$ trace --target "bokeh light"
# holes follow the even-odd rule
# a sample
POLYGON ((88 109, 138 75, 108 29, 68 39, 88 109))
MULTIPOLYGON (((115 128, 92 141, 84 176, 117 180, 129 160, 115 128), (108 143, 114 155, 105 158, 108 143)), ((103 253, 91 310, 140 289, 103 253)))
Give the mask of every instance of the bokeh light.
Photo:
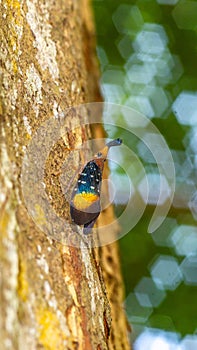
POLYGON ((197 252, 197 227, 188 225, 179 225, 173 232, 171 236, 171 240, 174 246, 177 255, 190 255, 188 254, 193 253, 197 252))
POLYGON ((179 123, 185 125, 196 125, 197 123, 197 93, 187 92, 189 91, 183 91, 183 92, 179 94, 179 95, 174 102, 172 106, 173 111, 175 114, 177 118, 179 123))
MULTIPOLYGON (((193 255, 192 254, 188 256, 183 260, 183 261, 180 267, 181 267, 185 281, 186 284, 195 285, 197 285, 197 272, 196 274, 197 268, 197 254, 193 255)), ((197 252, 197 249, 196 250, 197 252)))
MULTIPOLYGON (((158 165, 153 155, 143 141, 118 129, 105 128, 110 137, 122 137, 124 141, 137 156, 145 169, 145 174, 141 171, 136 162, 127 158, 122 160, 129 171, 130 185, 121 170, 112 165, 112 180, 117 188, 116 205, 116 212, 122 211, 128 200, 128 194, 136 207, 135 197, 137 193, 148 208, 138 225, 126 236, 120 242, 123 271, 126 289, 125 307, 129 321, 132 325, 131 339, 134 350, 197 350, 197 313, 196 309, 197 277, 197 229, 196 225, 197 215, 197 72, 196 68, 197 56, 196 44, 197 40, 197 2, 188 0, 154 0, 126 1, 122 0, 115 2, 108 0, 99 2, 93 0, 97 30, 98 50, 101 72, 101 90, 106 101, 131 107, 142 113, 154 123, 167 142, 173 157, 176 175, 176 186, 172 205, 169 213, 159 228, 150 235, 146 232, 153 209, 158 205, 161 207, 169 200, 170 190, 168 179, 158 171, 158 165), (104 12, 109 17, 104 17, 104 12)), ((119 116, 130 129, 134 126, 127 109, 123 109, 119 116)), ((147 132, 143 139, 151 139, 155 146, 155 152, 162 155, 157 140, 147 132)), ((122 158, 121 149, 117 151, 117 161, 122 158)), ((118 121, 111 110, 111 120, 118 121)), ((169 165, 163 160, 166 170, 169 165)))
POLYGON ((181 348, 178 341, 179 339, 178 335, 174 334, 175 333, 165 332, 159 331, 155 329, 146 329, 138 338, 134 344, 134 350, 142 350, 140 349, 149 350, 181 350, 181 348))
POLYGON ((182 29, 191 30, 195 30, 197 27, 197 15, 196 17, 197 9, 197 5, 196 1, 179 1, 172 13, 174 19, 178 27, 178 28, 182 29))
POLYGON ((163 300, 165 297, 165 293, 164 291, 159 289, 156 285, 151 278, 143 277, 136 286, 134 290, 135 292, 136 297, 138 300, 141 306, 148 307, 155 307, 159 305, 163 300))
POLYGON ((162 289, 175 290, 181 282, 182 280, 182 274, 177 261, 174 257, 165 255, 160 255, 156 260, 150 267, 150 272, 153 279, 153 280, 158 287, 162 289))

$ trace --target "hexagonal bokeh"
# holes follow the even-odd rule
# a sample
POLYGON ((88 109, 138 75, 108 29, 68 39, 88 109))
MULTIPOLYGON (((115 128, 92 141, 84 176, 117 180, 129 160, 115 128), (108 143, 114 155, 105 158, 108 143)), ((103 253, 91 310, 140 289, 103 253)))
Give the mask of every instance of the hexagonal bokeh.
POLYGON ((189 203, 189 207, 194 219, 197 220, 197 191, 195 191, 191 197, 189 203))
POLYGON ((170 239, 170 237, 172 232, 177 226, 177 220, 169 217, 167 217, 160 227, 155 231, 151 234, 152 237, 156 245, 157 244, 159 246, 165 246, 169 247, 174 245, 170 239))
POLYGON ((153 279, 153 280, 159 288, 171 290, 175 290, 181 282, 182 280, 182 274, 177 261, 174 257, 165 255, 160 255, 156 260, 150 267, 150 272, 153 279))
POLYGON ((167 199, 170 195, 171 191, 167 181, 164 175, 162 175, 154 173, 148 173, 142 180, 138 186, 138 190, 141 196, 145 203, 146 203, 147 199, 147 180, 148 182, 148 188, 149 192, 148 197, 148 203, 151 204, 156 204, 160 205, 164 204, 167 199), (160 195, 160 200, 159 198, 160 195))
POLYGON ((197 285, 197 255, 189 255, 191 256, 187 256, 183 261, 180 266, 181 270, 183 274, 184 278, 186 284, 195 285, 197 285))
POLYGON ((155 114, 153 108, 149 99, 147 96, 131 96, 125 100, 125 105, 135 109, 144 114, 149 118, 153 118, 155 114))
POLYGON ((192 92, 186 91, 181 92, 174 102, 172 106, 172 109, 176 117, 180 124, 187 125, 195 125, 197 122, 197 94, 192 92))
POLYGON ((140 304, 134 293, 130 293, 127 297, 125 301, 125 305, 127 312, 128 321, 132 323, 132 322, 137 323, 143 323, 147 321, 147 320, 150 316, 153 310, 153 308, 151 307, 147 307, 145 308, 142 306, 140 304))
POLYGON ((178 334, 172 332, 168 332, 162 331, 158 329, 146 328, 143 333, 141 333, 139 337, 137 339, 134 344, 134 350, 142 350, 140 349, 149 350, 181 350, 183 349, 179 347, 179 338, 178 334))
POLYGON ((168 43, 168 39, 164 29, 161 25, 151 24, 146 23, 143 27, 143 30, 139 32, 139 33, 133 43, 134 50, 138 52, 142 52, 150 54, 162 54, 166 47, 168 43))
POLYGON ((104 96, 105 96, 105 100, 110 102, 117 103, 121 103, 125 95, 124 91, 120 85, 108 83, 105 83, 104 85, 103 83, 101 89, 104 96))
POLYGON ((185 152, 176 150, 171 150, 172 155, 173 157, 176 173, 177 177, 180 179, 186 180, 191 174, 194 169, 193 165, 190 158, 189 158, 185 152))
POLYGON ((188 153, 191 153, 191 151, 195 153, 197 152, 197 144, 196 140, 197 136, 197 128, 196 126, 192 126, 186 134, 183 140, 183 143, 186 148, 188 151, 188 153))
POLYGON ((182 0, 184 1, 179 1, 178 3, 172 12, 172 15, 176 24, 178 28, 182 29, 191 30, 195 30, 197 26, 197 2, 195 1, 186 1, 182 0))
POLYGON ((155 67, 151 66, 147 64, 133 64, 130 69, 127 70, 127 75, 131 83, 144 84, 152 83, 151 82, 155 75, 156 71, 155 67))
POLYGON ((169 105, 169 100, 167 95, 163 88, 158 86, 145 86, 142 92, 143 95, 148 97, 149 99, 154 112, 154 116, 161 117, 169 105))
POLYGON ((177 254, 180 255, 188 255, 197 251, 197 227, 188 225, 181 225, 178 227, 173 231, 170 239, 173 244, 177 254))
POLYGON ((185 208, 189 207, 189 203, 192 196, 196 189, 194 182, 187 178, 187 179, 184 177, 180 178, 177 178, 176 185, 176 187, 173 202, 174 207, 181 208, 185 208))
POLYGON ((137 148, 139 156, 144 160, 142 161, 148 162, 146 163, 156 164, 156 161, 152 153, 147 147, 144 142, 140 140, 137 145, 137 148))
MULTIPOLYGON (((134 94, 126 99, 125 104, 139 111, 145 115, 150 118, 156 117, 161 117, 169 105, 169 101, 167 96, 163 88, 154 85, 152 86, 145 86, 141 91, 140 95, 135 96, 134 94)), ((133 82, 146 84, 148 83, 147 79, 150 80, 155 76, 150 71, 150 66, 145 72, 144 66, 136 65, 132 67, 132 74, 129 70, 128 75, 128 79, 134 79, 133 82)))
POLYGON ((182 341, 181 340, 180 350, 196 350, 197 348, 197 335, 187 335, 187 337, 186 335, 182 341))
POLYGON ((127 59, 131 56, 133 49, 132 51, 131 41, 129 35, 125 35, 118 41, 117 46, 118 50, 123 58, 126 59, 127 59))
POLYGON ((103 47, 101 47, 97 46, 96 51, 97 51, 97 55, 101 64, 102 68, 103 68, 109 63, 107 55, 103 47))
POLYGON ((135 189, 131 181, 132 180, 129 180, 127 176, 123 174, 121 175, 117 174, 116 172, 112 172, 109 177, 109 194, 110 202, 112 202, 116 204, 123 204, 128 203, 129 199, 135 194, 135 189))
POLYGON ((136 297, 138 300, 141 306, 148 307, 155 307, 159 305, 164 299, 166 295, 164 291, 163 290, 159 290, 151 278, 145 277, 144 276, 136 286, 134 290, 136 297))
POLYGON ((139 9, 137 6, 133 6, 124 4, 121 4, 116 10, 113 15, 112 18, 114 24, 116 28, 119 33, 124 33, 126 34, 131 33, 135 30, 139 29, 142 26, 143 22, 143 18, 139 9))

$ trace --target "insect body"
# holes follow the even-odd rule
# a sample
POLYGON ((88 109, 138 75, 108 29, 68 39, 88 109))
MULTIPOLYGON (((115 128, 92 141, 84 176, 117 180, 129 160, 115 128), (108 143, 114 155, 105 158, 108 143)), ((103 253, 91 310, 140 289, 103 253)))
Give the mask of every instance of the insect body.
POLYGON ((70 207, 70 212, 72 220, 75 224, 80 225, 84 225, 84 234, 89 234, 96 220, 99 215, 101 210, 100 203, 100 194, 102 179, 102 174, 105 161, 110 147, 115 146, 121 145, 122 140, 118 138, 106 144, 106 146, 99 152, 95 156, 92 160, 88 162, 79 175, 76 185, 73 190, 71 198, 70 207))

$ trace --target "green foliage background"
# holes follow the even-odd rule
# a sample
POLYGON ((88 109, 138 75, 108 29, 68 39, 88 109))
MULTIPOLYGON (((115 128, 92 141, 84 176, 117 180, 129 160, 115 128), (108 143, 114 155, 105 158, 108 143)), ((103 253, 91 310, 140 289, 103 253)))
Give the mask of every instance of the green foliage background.
MULTIPOLYGON (((155 0, 124 1, 120 0, 94 0, 93 3, 97 33, 98 53, 102 75, 101 82, 102 87, 104 74, 108 69, 112 69, 125 72, 125 63, 128 57, 134 52, 132 44, 144 23, 152 23, 162 25, 168 37, 168 47, 171 53, 178 56, 182 66, 182 72, 178 78, 170 81, 165 86, 165 91, 169 98, 169 106, 162 116, 155 115, 152 120, 164 137, 171 151, 183 151, 186 159, 194 159, 197 154, 189 147, 190 137, 185 135, 190 135, 191 125, 181 124, 171 109, 173 103, 182 91, 188 91, 195 94, 197 90, 197 14, 196 1, 182 1, 181 10, 179 8, 179 2, 174 1, 174 5, 160 4, 155 0), (119 15, 119 21, 125 29, 125 33, 119 32, 115 23, 114 16, 121 4, 128 5, 134 9, 129 13, 125 12, 119 15), (121 55, 118 46, 124 35, 126 58, 121 55), (192 13, 192 6, 195 7, 192 13)), ((134 337, 147 326, 179 333, 181 337, 197 332, 197 283, 189 284, 183 280, 175 290, 166 290, 166 296, 158 307, 153 307, 153 311, 146 319, 142 317, 141 321, 132 322, 132 305, 129 305, 129 297, 126 303, 126 308, 129 318, 134 327, 134 337)), ((177 253, 174 246, 160 246, 153 239, 151 235, 146 232, 154 207, 148 206, 139 223, 134 227, 130 233, 120 240, 122 267, 125 282, 126 296, 134 292, 136 286, 142 277, 150 277, 150 267, 156 256, 162 255, 173 256, 180 265, 184 257, 177 253)), ((174 219, 177 227, 184 225, 196 226, 196 221, 188 207, 172 207, 169 213, 169 218, 174 219)), ((195 179, 196 169, 193 162, 193 171, 192 184, 196 189, 196 183, 195 179)), ((130 95, 126 90, 121 101, 122 105, 130 95)), ((183 173, 181 178, 177 176, 177 181, 183 182, 187 180, 183 173)), ((130 143, 125 133, 123 141, 130 143)), ((117 213, 124 208, 116 207, 117 213)), ((117 77, 114 75, 114 81, 116 82, 117 77)), ((176 66, 174 72, 176 76, 176 66)))

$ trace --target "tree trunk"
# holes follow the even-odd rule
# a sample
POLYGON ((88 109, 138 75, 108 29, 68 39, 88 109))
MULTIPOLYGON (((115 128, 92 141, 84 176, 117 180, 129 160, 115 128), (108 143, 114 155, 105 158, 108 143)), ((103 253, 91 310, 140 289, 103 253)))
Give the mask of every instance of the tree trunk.
MULTIPOLYGON (((60 243, 60 239, 45 234, 40 228, 45 220, 39 204, 35 206, 38 222, 33 221, 27 208, 31 201, 31 194, 35 195, 38 188, 29 168, 29 188, 26 188, 29 203, 25 202, 25 195, 22 187, 23 177, 21 173, 28 147, 43 125, 52 117, 56 120, 66 108, 86 102, 94 101, 100 99, 97 85, 98 73, 94 50, 94 29, 88 0, 80 1, 71 0, 43 1, 10 1, 2 0, 1 5, 0 43, 1 47, 1 126, 0 211, 0 226, 1 232, 0 245, 1 267, 1 349, 20 349, 24 350, 43 349, 51 350, 72 349, 129 349, 127 334, 127 324, 122 307, 123 297, 123 290, 118 257, 118 249, 116 243, 101 248, 91 248, 81 239, 81 248, 60 243)), ((82 126, 73 132, 66 132, 53 146, 44 166, 44 184, 51 205, 60 217, 69 218, 69 206, 65 202, 58 175, 62 165, 69 156, 69 150, 86 140, 90 134, 90 130, 82 126)), ((66 128, 71 126, 74 120, 80 125, 80 116, 71 110, 66 119, 66 128)), ((106 222, 109 215, 114 215, 111 207, 100 217, 99 222, 106 222)), ((67 164, 69 168, 75 167, 80 159, 74 156, 67 164)), ((36 162, 39 171, 43 152, 38 152, 36 162)), ((66 234, 72 236, 72 228, 68 227, 66 234)), ((47 130, 49 138, 54 130, 47 130)), ((45 142, 36 145, 40 149, 45 142)), ((99 128, 99 133, 103 135, 103 131, 99 128)), ((113 234, 117 233, 118 225, 113 234)))

